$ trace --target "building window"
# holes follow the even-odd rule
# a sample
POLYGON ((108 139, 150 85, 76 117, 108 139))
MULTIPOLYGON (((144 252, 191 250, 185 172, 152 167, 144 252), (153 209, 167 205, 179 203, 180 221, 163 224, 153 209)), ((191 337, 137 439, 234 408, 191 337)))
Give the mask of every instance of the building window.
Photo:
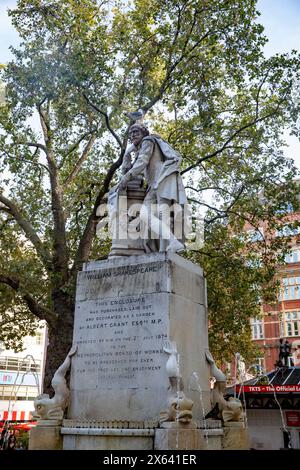
POLYGON ((299 226, 295 227, 292 227, 288 224, 281 227, 281 228, 275 231, 275 235, 278 237, 293 236, 298 235, 300 232, 300 228, 299 226))
POLYGON ((43 343, 43 332, 36 332, 35 337, 35 339, 36 345, 42 345, 43 343))
POLYGON ((255 340, 264 338, 264 328, 263 319, 259 319, 255 318, 256 319, 251 319, 251 325, 252 335, 252 339, 256 339, 255 340))
POLYGON ((292 356, 294 364, 296 367, 300 367, 300 341, 298 340, 292 342, 292 352, 293 350, 292 356))
POLYGON ((263 357, 259 357, 255 359, 256 363, 255 366, 257 370, 255 371, 259 374, 261 374, 265 373, 266 370, 265 365, 265 358, 263 357))
POLYGON ((282 285, 280 294, 279 299, 280 301, 285 300, 291 300, 300 299, 300 276, 294 276, 296 277, 291 277, 282 279, 282 285))
POLYGON ((40 372, 41 368, 41 361, 39 360, 33 360, 29 357, 23 359, 23 358, 8 356, 4 356, 0 357, 0 370, 7 371, 32 372, 40 372))
POLYGON ((285 256, 285 262, 289 264, 290 263, 295 263, 300 261, 300 250, 298 247, 297 249, 293 249, 290 253, 285 256))
POLYGON ((285 336, 293 337, 295 336, 299 336, 300 328, 300 311, 292 311, 288 312, 285 312, 284 317, 284 324, 285 336))
POLYGON ((34 400, 39 392, 38 388, 35 386, 13 386, 13 387, 3 385, 5 386, 0 386, 0 400, 5 400, 9 401, 9 400, 13 401, 18 400, 16 401, 25 400, 34 400))

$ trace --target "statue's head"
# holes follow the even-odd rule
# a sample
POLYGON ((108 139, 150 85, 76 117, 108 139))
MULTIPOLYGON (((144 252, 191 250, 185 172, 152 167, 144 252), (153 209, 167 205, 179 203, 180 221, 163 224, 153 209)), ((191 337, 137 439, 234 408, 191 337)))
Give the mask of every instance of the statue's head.
POLYGON ((148 129, 144 126, 136 123, 137 124, 133 124, 129 129, 129 133, 128 133, 130 141, 137 147, 139 146, 141 142, 144 137, 149 135, 149 133, 148 129))
POLYGON ((38 396, 37 396, 34 401, 34 405, 35 411, 33 416, 36 418, 38 417, 39 418, 46 419, 48 410, 48 406, 51 401, 48 394, 42 394, 38 396))

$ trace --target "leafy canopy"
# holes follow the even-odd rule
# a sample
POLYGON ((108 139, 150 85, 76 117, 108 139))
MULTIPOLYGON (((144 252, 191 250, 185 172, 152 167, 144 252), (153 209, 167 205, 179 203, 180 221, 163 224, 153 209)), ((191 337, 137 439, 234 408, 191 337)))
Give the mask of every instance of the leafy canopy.
MULTIPOLYGON (((205 242, 200 251, 187 253, 189 257, 203 265, 207 275, 212 347, 218 359, 227 358, 238 349, 244 354, 251 353, 248 318, 259 312, 261 297, 270 298, 276 289, 273 278, 279 253, 288 246, 285 239, 270 240, 256 249, 240 237, 245 223, 256 229, 263 219, 273 231, 284 220, 288 201, 297 208, 296 187, 292 182, 296 172, 291 160, 284 158, 281 148, 283 127, 291 124, 290 95, 292 79, 299 65, 299 56, 295 51, 265 59, 262 51, 266 41, 254 0, 167 0, 163 2, 155 0, 60 0, 19 0, 15 9, 10 11, 11 19, 21 38, 21 47, 13 50, 14 58, 1 72, 6 88, 6 101, 0 105, 1 192, 0 197, 1 250, 0 277, 2 322, 8 322, 10 314, 15 316, 10 325, 18 323, 20 334, 14 336, 13 345, 18 346, 24 333, 33 329, 32 318, 46 319, 50 327, 50 337, 71 329, 76 275, 84 261, 107 255, 109 241, 100 241, 93 236, 99 217, 96 210, 116 177, 127 145, 128 120, 123 113, 142 108, 153 131, 160 132, 183 156, 182 169, 192 207, 208 210, 205 222, 205 242), (60 311, 63 304, 69 309, 70 317, 60 311)), ((12 341, 10 331, 1 327, 1 340, 12 341)))

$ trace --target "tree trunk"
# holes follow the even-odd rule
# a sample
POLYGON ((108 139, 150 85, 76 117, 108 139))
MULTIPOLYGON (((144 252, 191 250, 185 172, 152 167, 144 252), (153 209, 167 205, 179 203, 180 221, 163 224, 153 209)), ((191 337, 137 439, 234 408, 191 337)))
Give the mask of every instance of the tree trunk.
POLYGON ((53 390, 51 386, 51 382, 54 374, 60 365, 62 364, 70 349, 72 344, 73 334, 74 306, 74 298, 68 294, 64 293, 59 290, 53 291, 52 300, 53 298, 54 309, 58 316, 56 323, 54 327, 49 327, 48 336, 48 344, 46 356, 46 360, 43 393, 48 393, 53 396, 53 390))

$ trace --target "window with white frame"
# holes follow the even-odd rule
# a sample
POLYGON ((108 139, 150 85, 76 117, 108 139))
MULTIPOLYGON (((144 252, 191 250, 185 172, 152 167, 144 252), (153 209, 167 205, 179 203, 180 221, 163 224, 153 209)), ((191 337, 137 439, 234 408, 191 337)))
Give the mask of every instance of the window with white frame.
POLYGON ((37 359, 32 360, 30 357, 23 358, 12 356, 0 356, 0 370, 7 371, 13 371, 26 372, 30 371, 35 372, 40 372, 41 368, 41 361, 37 359))
POLYGON ((280 228, 275 231, 276 238, 277 237, 281 237, 294 236, 299 234, 300 232, 300 228, 299 226, 295 227, 291 227, 289 224, 285 224, 287 225, 284 225, 280 228))
POLYGON ((263 339, 264 337, 264 328, 263 319, 259 319, 256 318, 252 319, 251 320, 251 325, 252 335, 252 339, 263 339))
POLYGON ((14 400, 12 401, 19 400, 34 400, 36 397, 38 392, 38 388, 34 386, 24 386, 12 387, 5 385, 1 385, 0 388, 0 400, 14 400))
POLYGON ((282 339, 285 335, 285 330, 284 319, 281 315, 279 323, 279 335, 282 339))
POLYGON ((41 345, 43 344, 43 340, 44 336, 43 332, 39 331, 35 333, 35 341, 37 345, 41 345))
POLYGON ((291 276, 293 277, 283 278, 282 280, 282 284, 279 299, 280 301, 285 300, 291 300, 300 299, 300 276, 291 276))
POLYGON ((285 336, 293 337, 294 336, 300 336, 300 311, 290 311, 284 313, 284 324, 285 336))
POLYGON ((285 262, 289 264, 290 263, 295 263, 300 261, 300 248, 294 248, 290 253, 285 256, 285 262))
POLYGON ((255 363, 256 368, 256 372, 260 374, 264 373, 266 371, 265 362, 265 358, 263 357, 258 357, 255 359, 256 365, 255 363))

